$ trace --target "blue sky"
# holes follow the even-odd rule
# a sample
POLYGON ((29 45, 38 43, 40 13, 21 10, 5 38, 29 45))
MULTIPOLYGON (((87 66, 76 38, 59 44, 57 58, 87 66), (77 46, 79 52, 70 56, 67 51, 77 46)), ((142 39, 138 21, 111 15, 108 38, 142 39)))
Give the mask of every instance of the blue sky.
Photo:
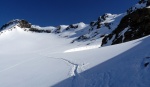
POLYGON ((75 23, 82 22, 88 23, 95 20, 101 15, 105 13, 120 13, 124 12, 130 7, 139 1, 137 0, 0 0, 0 26, 13 19, 23 19, 27 20, 33 24, 43 26, 57 26, 61 24, 71 24, 75 23))

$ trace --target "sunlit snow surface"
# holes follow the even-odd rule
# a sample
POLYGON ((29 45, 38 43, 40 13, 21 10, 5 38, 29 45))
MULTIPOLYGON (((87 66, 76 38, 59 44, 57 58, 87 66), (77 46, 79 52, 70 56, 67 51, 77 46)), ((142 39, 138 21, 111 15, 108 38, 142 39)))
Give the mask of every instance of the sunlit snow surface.
POLYGON ((81 47, 70 49, 65 51, 64 53, 74 52, 87 50, 94 49, 100 47, 100 45, 94 45, 92 46, 87 46, 81 47))
POLYGON ((100 43, 96 43, 92 45, 82 46, 82 42, 71 44, 72 39, 62 38, 58 36, 53 34, 39 33, 34 33, 27 31, 25 31, 17 26, 15 29, 5 31, 5 32, 0 35, 0 87, 150 87, 150 82, 149 84, 150 78, 149 72, 150 70, 150 66, 144 67, 145 62, 150 62, 149 55, 150 57, 150 48, 149 50, 150 41, 149 36, 144 38, 125 43, 117 45, 112 46, 100 47, 100 43))

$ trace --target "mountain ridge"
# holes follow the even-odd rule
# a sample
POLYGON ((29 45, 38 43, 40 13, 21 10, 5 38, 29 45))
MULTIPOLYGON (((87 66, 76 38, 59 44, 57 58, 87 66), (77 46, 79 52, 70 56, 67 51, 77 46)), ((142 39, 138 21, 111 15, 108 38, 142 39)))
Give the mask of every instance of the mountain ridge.
MULTIPOLYGON (((149 18, 150 13, 150 9, 147 5, 147 7, 141 7, 140 9, 136 9, 132 12, 130 13, 129 14, 127 10, 127 12, 128 14, 122 18, 121 22, 120 23, 116 29, 110 34, 104 38, 102 42, 102 46, 112 45, 121 43, 133 40, 146 36, 150 34, 149 31, 150 31, 149 28, 149 23, 150 19, 149 18)), ((146 5, 146 1, 144 4, 146 5)))
MULTIPOLYGON (((17 24, 22 28, 28 28, 24 30, 40 33, 53 33, 57 34, 62 37, 69 38, 75 38, 70 42, 72 43, 79 42, 92 41, 87 43, 87 45, 88 45, 94 42, 95 40, 100 39, 102 43, 99 43, 103 46, 116 44, 121 43, 122 43, 121 40, 124 42, 133 40, 135 39, 128 40, 123 41, 123 40, 118 37, 118 41, 117 39, 115 40, 113 40, 113 38, 117 38, 117 36, 113 37, 113 34, 117 29, 120 25, 120 23, 124 18, 125 17, 134 13, 135 13, 135 11, 146 8, 147 7, 150 5, 150 0, 140 0, 137 4, 128 9, 127 12, 126 12, 122 14, 114 14, 106 13, 99 17, 98 18, 96 21, 93 21, 88 24, 86 24, 82 22, 76 24, 64 25, 60 25, 56 27, 51 26, 49 27, 41 27, 36 25, 32 25, 32 24, 25 20, 18 20, 20 19, 13 20, 4 25, 0 28, 1 32, 3 30, 5 30, 5 28, 9 28, 15 26, 15 24, 17 24), (112 40, 113 42, 111 42, 112 40), (115 42, 113 41, 117 41, 115 42)), ((130 21, 132 19, 127 19, 127 21, 130 21)), ((121 33, 123 31, 121 31, 117 33, 121 33)), ((128 27, 127 25, 124 29, 128 27)), ((121 38, 124 38, 122 35, 121 38)), ((123 32, 126 33, 126 32, 127 31, 123 32)), ((125 36, 127 37, 126 34, 125 36)), ((136 39, 138 38, 134 38, 136 39)))
POLYGON ((69 38, 73 38, 75 39, 70 42, 72 43, 77 42, 90 41, 92 42, 87 42, 87 44, 93 43, 95 41, 93 40, 101 39, 107 34, 108 34, 114 30, 118 23, 113 23, 114 20, 118 21, 122 18, 119 16, 123 16, 125 14, 113 14, 107 13, 99 17, 98 18, 97 20, 90 23, 91 24, 86 24, 82 22, 74 24, 66 25, 62 25, 55 27, 51 26, 47 27, 42 27, 35 25, 33 25, 25 20, 22 20, 25 21, 24 23, 22 22, 23 21, 18 19, 16 21, 14 20, 10 22, 9 22, 1 27, 2 33, 4 29, 5 30, 6 29, 11 27, 7 27, 10 26, 12 27, 16 25, 13 24, 16 24, 22 28, 24 28, 24 30, 33 32, 42 33, 50 33, 58 35, 62 37, 69 38), (119 19, 116 19, 117 18, 119 19))

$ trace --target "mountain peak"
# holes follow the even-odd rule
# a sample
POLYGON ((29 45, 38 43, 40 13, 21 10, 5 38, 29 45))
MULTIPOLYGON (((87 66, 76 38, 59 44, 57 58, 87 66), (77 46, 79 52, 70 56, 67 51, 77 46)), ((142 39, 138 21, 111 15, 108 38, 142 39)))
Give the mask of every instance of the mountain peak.
POLYGON ((31 28, 31 23, 30 23, 27 21, 23 19, 15 19, 13 20, 12 20, 2 26, 0 29, 1 30, 9 29, 17 25, 22 28, 31 28))
POLYGON ((139 9, 140 9, 150 6, 150 0, 139 0, 139 2, 133 6, 131 7, 127 10, 127 14, 130 14, 139 9))

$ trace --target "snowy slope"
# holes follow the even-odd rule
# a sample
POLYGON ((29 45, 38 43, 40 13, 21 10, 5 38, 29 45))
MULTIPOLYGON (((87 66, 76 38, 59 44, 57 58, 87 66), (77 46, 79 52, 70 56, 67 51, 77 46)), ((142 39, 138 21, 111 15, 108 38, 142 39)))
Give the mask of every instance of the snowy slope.
MULTIPOLYGON (((70 53, 60 55, 60 54, 55 57, 64 57, 72 61, 75 61, 75 65, 76 63, 78 66, 77 71, 80 72, 76 74, 76 77, 73 77, 65 80, 54 86, 55 87, 63 87, 61 86, 70 87, 148 87, 150 86, 149 82, 150 78, 149 73, 150 68, 149 64, 150 62, 149 55, 150 51, 148 47, 150 43, 150 39, 149 36, 144 38, 126 43, 121 44, 112 46, 104 47, 97 49, 86 51, 70 53), (70 82, 71 78, 73 81, 73 83, 70 82), (69 86, 68 84, 72 85, 74 86, 69 86)), ((51 56, 53 55, 48 55, 51 56)))
MULTIPOLYGON (((41 27, 36 25, 32 25, 28 22, 24 20, 14 20, 8 23, 1 27, 0 32, 0 87, 150 87, 150 74, 149 76, 150 68, 150 51, 149 47, 150 43, 150 36, 146 36, 138 39, 123 43, 115 45, 111 45, 116 35, 111 34, 119 25, 121 19, 129 14, 131 15, 133 11, 135 11, 140 8, 141 9, 148 5, 149 0, 140 0, 140 2, 128 10, 127 13, 119 14, 112 14, 108 13, 101 16, 97 20, 90 23, 91 24, 86 24, 82 22, 74 24, 68 25, 62 25, 55 27, 51 26, 45 27, 41 27), (108 42, 105 47, 101 47, 102 39, 108 35, 112 36, 111 38, 107 38, 108 42)), ((126 32, 130 30, 130 27, 126 27, 119 31, 117 36, 121 38, 122 43, 126 37, 126 32)))
POLYGON ((98 48, 99 44, 92 46, 80 47, 76 44, 70 44, 71 39, 62 38, 54 34, 28 32, 23 30, 22 28, 16 26, 16 28, 11 31, 8 30, 0 35, 0 49, 1 47, 0 54, 0 87, 138 87, 136 86, 143 87, 149 87, 149 61, 150 63, 149 54, 150 50, 148 48, 150 41, 149 36, 144 38, 129 42, 112 46, 102 47, 98 48), (74 48, 76 50, 70 50, 74 48))

